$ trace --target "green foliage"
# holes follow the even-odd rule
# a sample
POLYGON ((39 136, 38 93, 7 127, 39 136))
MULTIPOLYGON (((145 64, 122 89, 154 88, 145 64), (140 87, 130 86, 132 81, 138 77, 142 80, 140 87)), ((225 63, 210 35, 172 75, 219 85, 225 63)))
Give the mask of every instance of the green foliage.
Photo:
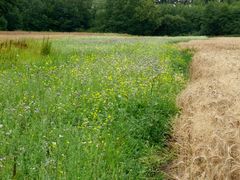
MULTIPOLYGON (((47 17, 45 11, 50 7, 46 7, 43 1, 36 0, 32 0, 30 1, 23 1, 23 7, 21 7, 23 12, 23 14, 22 16, 24 29, 27 30, 32 31, 30 30, 38 31, 49 30, 48 28, 49 20, 47 17)), ((59 18, 61 18, 60 16, 59 18)))
POLYGON ((204 13, 204 22, 202 32, 203 34, 212 35, 224 35, 229 34, 227 35, 236 34, 234 35, 240 34, 240 3, 231 5, 215 3, 209 3, 211 4, 207 5, 204 13))
POLYGON ((6 19, 2 16, 0 18, 0 30, 6 30, 7 28, 7 24, 8 24, 6 19))
POLYGON ((134 27, 131 33, 134 34, 151 35, 157 27, 159 22, 157 14, 158 10, 153 1, 154 0, 141 0, 135 8, 135 12, 134 16, 135 22, 133 25, 134 27))
POLYGON ((12 6, 16 5, 16 1, 14 0, 0 0, 0 18, 2 15, 6 15, 4 14, 9 11, 9 10, 12 6))
POLYGON ((11 30, 10 31, 14 30, 18 30, 22 29, 22 23, 23 25, 22 18, 20 11, 17 7, 12 7, 5 15, 7 22, 9 22, 7 28, 7 30, 11 30))
POLYGON ((105 30, 109 32, 117 32, 124 33, 137 34, 141 34, 148 35, 152 33, 157 26, 157 9, 154 3, 154 1, 150 0, 124 0, 126 1, 118 0, 114 1, 110 0, 106 0, 106 9, 104 14, 105 20, 105 30))
POLYGON ((127 0, 123 1, 119 0, 114 1, 110 0, 106 0, 105 15, 104 13, 105 19, 105 27, 106 31, 111 32, 115 32, 128 33, 128 30, 133 27, 132 26, 134 22, 134 18, 133 17, 135 13, 135 2, 132 0, 127 0))
POLYGON ((108 32, 125 33, 139 35, 216 35, 240 35, 240 3, 236 0, 196 0, 192 1, 188 0, 15 0, 0 0, 0 28, 3 30, 13 30, 46 31, 64 31, 68 32, 75 31, 87 31, 108 32))
POLYGON ((76 31, 80 29, 85 29, 89 28, 89 22, 90 24, 92 1, 90 0, 49 0, 51 1, 45 0, 22 0, 12 1, 15 3, 10 3, 10 1, 6 3, 5 1, 1 3, 2 0, 0 0, 0 4, 4 4, 2 8, 2 12, 9 23, 7 30, 14 30, 18 29, 40 31, 47 31, 51 30, 58 31, 76 31))
POLYGON ((180 3, 174 5, 170 4, 163 4, 157 5, 151 0, 134 0, 118 1, 106 0, 106 7, 103 13, 106 16, 101 16, 101 27, 99 30, 110 32, 115 32, 135 34, 154 35, 183 35, 192 34, 197 35, 201 34, 214 35, 218 35, 239 34, 240 25, 239 14, 240 4, 233 1, 225 3, 221 3, 214 1, 200 1, 196 2, 192 5, 188 5, 180 3))
POLYGON ((164 4, 159 6, 159 19, 163 20, 159 22, 159 26, 155 32, 153 33, 156 35, 162 35, 166 34, 171 35, 195 34, 200 33, 200 31, 202 23, 202 17, 204 8, 201 6, 191 6, 181 5, 173 6, 168 4, 164 4), (170 32, 166 32, 169 30, 170 28, 170 32))
MULTIPOLYGON (((47 57, 38 53, 41 49, 42 45, 41 41, 28 41, 26 49, 11 45, 13 48, 2 48, 0 55, 0 149, 0 178, 5 179, 110 179, 138 179, 155 176, 159 173, 159 166, 171 158, 171 154, 166 147, 171 128, 171 118, 175 116, 178 110, 175 104, 175 98, 184 86, 186 81, 186 71, 190 57, 189 52, 183 52, 167 42, 183 40, 179 38, 105 37, 89 37, 52 40, 56 50, 51 52, 47 57)), ((48 44, 46 39, 44 44, 48 44)))
POLYGON ((178 15, 174 16, 172 15, 168 15, 168 14, 160 18, 161 22, 156 32, 154 32, 158 34, 159 35, 177 35, 186 34, 187 27, 187 23, 185 18, 178 15))

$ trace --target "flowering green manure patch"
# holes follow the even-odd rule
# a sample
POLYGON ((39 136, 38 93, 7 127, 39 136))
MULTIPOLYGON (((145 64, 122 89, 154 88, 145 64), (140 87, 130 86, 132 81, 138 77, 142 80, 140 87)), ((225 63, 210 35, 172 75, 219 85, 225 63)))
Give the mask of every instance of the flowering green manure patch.
POLYGON ((149 177, 161 174, 159 167, 169 159, 170 153, 166 151, 171 128, 171 120, 178 112, 175 102, 176 97, 186 83, 188 65, 192 55, 188 52, 180 50, 170 42, 178 40, 178 38, 122 37, 83 37, 52 40, 47 54, 41 54, 42 41, 24 40, 28 44, 23 48, 13 45, 0 48, 0 177, 4 179, 14 178, 19 179, 132 179, 149 177))

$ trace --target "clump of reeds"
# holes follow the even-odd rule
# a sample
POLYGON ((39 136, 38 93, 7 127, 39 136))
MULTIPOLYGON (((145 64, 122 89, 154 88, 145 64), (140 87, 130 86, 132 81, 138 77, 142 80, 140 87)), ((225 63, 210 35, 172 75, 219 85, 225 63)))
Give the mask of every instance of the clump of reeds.
POLYGON ((14 47, 17 48, 24 49, 28 48, 28 44, 27 44, 26 40, 22 39, 23 40, 9 40, 1 42, 0 43, 0 50, 3 49, 10 49, 14 47))
POLYGON ((51 53, 52 45, 51 40, 50 42, 49 38, 44 38, 42 42, 41 49, 41 54, 46 56, 50 54, 51 53))

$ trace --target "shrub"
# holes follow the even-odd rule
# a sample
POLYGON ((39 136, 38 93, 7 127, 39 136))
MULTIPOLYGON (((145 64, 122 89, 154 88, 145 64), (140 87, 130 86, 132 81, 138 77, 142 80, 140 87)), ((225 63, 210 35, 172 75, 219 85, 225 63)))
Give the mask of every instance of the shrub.
POLYGON ((184 34, 186 33, 187 23, 186 19, 185 18, 178 15, 175 15, 177 16, 167 14, 161 18, 160 17, 160 22, 161 22, 157 30, 156 29, 156 34, 159 35, 177 35, 184 34))

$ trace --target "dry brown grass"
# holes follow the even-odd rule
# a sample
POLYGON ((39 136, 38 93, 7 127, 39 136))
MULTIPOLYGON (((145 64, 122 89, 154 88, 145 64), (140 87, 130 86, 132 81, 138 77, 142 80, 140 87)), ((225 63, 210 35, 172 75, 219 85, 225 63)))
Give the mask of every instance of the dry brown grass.
POLYGON ((182 114, 176 121, 174 134, 177 141, 176 145, 179 154, 178 158, 171 167, 170 172, 172 179, 195 180, 240 180, 240 38, 215 38, 207 40, 193 41, 181 44, 184 47, 197 49, 191 67, 191 80, 186 88, 178 98, 178 103, 182 110, 182 114))
POLYGON ((94 33, 76 32, 71 32, 73 33, 65 32, 34 32, 16 31, 11 31, 13 32, 5 31, 0 31, 0 41, 4 40, 15 39, 35 39, 52 38, 57 38, 81 36, 112 36, 117 34, 105 33, 94 33))

